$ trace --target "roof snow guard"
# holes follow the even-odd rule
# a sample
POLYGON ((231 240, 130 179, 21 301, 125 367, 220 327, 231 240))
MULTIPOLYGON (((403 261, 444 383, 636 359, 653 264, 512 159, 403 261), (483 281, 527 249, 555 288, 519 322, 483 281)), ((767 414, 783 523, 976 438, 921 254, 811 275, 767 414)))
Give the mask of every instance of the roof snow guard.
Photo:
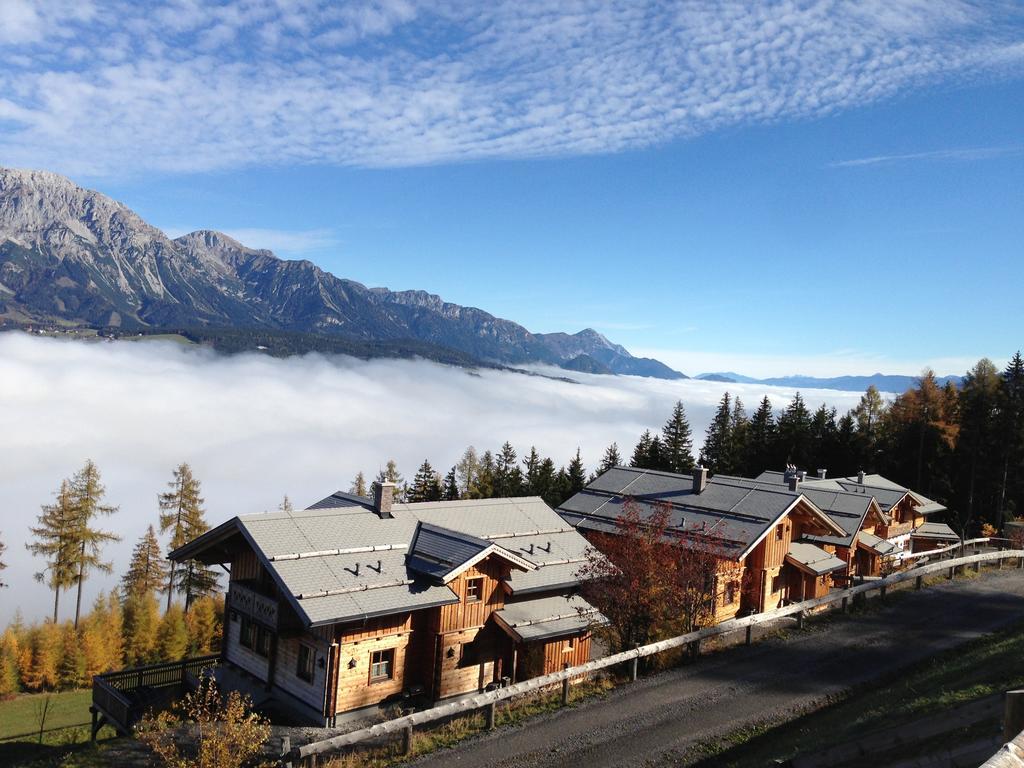
POLYGON ((420 521, 417 526, 407 560, 408 569, 444 584, 492 554, 506 560, 519 570, 528 571, 534 570, 538 567, 527 560, 496 544, 475 536, 420 521))

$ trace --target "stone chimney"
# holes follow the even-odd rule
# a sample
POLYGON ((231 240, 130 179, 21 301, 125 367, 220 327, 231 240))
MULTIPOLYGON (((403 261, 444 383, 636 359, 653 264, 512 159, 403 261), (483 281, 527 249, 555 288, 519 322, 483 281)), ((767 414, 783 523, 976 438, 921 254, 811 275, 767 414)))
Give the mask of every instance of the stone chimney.
POLYGON ((796 492, 803 478, 802 478, 800 474, 793 474, 788 477, 788 487, 791 492, 796 492))
POLYGON ((865 481, 865 472, 862 470, 858 472, 857 480, 858 484, 859 484, 863 485, 865 481))
POLYGON ((825 480, 827 476, 827 469, 823 469, 819 468, 817 471, 817 478, 821 480, 825 480))
POLYGON ((694 468, 693 473, 693 494, 701 494, 706 487, 708 482, 708 469, 699 466, 694 468))
POLYGON ((374 484, 374 508, 378 515, 382 519, 390 519, 393 517, 392 512, 395 484, 391 482, 380 482, 374 484))

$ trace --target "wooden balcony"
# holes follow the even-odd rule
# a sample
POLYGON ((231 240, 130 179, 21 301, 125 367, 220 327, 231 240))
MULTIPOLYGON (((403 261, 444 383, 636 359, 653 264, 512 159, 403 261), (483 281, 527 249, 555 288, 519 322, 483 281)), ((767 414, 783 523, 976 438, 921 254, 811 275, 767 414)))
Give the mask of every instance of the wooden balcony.
POLYGON ((278 628, 278 603, 277 599, 263 594, 252 587, 241 582, 234 581, 230 584, 227 599, 227 609, 239 612, 247 615, 264 625, 274 629, 278 628))
POLYGON ((93 702, 90 710, 93 716, 92 739, 103 724, 109 724, 122 734, 127 734, 149 709, 161 709, 196 684, 201 673, 215 666, 219 660, 219 656, 211 655, 174 662, 137 667, 95 676, 93 680, 93 702))
POLYGON ((884 539, 891 539, 903 535, 910 534, 914 528, 913 523, 909 522, 904 523, 893 523, 889 525, 884 529, 884 533, 880 534, 884 539))

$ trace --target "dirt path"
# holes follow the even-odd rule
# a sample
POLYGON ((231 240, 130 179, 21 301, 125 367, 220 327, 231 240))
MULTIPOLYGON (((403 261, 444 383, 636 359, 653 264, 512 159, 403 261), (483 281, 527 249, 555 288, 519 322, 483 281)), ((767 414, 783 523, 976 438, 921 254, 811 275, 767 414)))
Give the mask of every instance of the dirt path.
POLYGON ((941 584, 898 598, 885 608, 827 622, 790 633, 787 640, 767 640, 749 648, 739 647, 707 656, 694 665, 666 672, 621 688, 606 697, 510 728, 501 729, 411 763, 419 768, 477 767, 488 768, 579 766, 583 768, 680 765, 682 753, 695 744, 771 717, 780 717, 852 686, 879 678, 933 654, 991 632, 1024 617, 1024 572, 1016 570, 993 571, 974 579, 941 584))

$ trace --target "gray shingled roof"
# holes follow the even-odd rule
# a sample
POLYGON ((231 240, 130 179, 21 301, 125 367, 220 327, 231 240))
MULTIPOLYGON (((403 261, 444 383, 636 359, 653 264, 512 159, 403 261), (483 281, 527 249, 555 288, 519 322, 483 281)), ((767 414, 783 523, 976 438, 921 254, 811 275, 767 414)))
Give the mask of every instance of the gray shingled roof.
POLYGON ((857 539, 858 544, 862 545, 880 555, 887 555, 895 551, 896 546, 887 540, 879 537, 871 533, 865 531, 860 533, 857 539))
MULTIPOLYGON (((808 475, 800 485, 801 489, 812 488, 838 490, 875 496, 883 512, 886 512, 908 494, 914 499, 918 513, 926 515, 945 510, 946 507, 911 489, 888 479, 878 474, 866 474, 862 484, 857 476, 842 477, 822 480, 808 475)), ((783 485, 787 482, 785 472, 766 470, 757 477, 758 481, 783 485)))
POLYGON ((945 541, 958 542, 960 539, 959 535, 948 525, 941 523, 925 522, 912 531, 912 537, 918 538, 933 539, 945 541))
POLYGON ((786 560, 800 569, 820 576, 827 573, 847 568, 846 562, 818 547, 808 543, 793 542, 786 556, 786 560))
MULTIPOLYGON (((670 504, 672 514, 671 527, 680 534, 697 532, 714 536, 732 556, 739 557, 758 541, 770 527, 799 501, 801 494, 791 492, 786 488, 749 479, 718 475, 712 478, 701 493, 694 493, 692 476, 627 467, 616 467, 605 472, 560 506, 557 512, 568 522, 580 529, 601 532, 614 532, 627 500, 631 500, 642 516, 652 516, 659 504, 670 504)), ((844 531, 809 500, 809 507, 820 515, 825 525, 836 527, 835 535, 844 531)))
POLYGON ((492 554, 497 555, 512 563, 515 568, 525 571, 535 570, 536 566, 519 555, 495 543, 468 534, 420 521, 417 526, 406 562, 409 569, 442 583, 449 581, 462 570, 492 554))
POLYGON ((521 560, 520 567, 535 568, 527 573, 516 572, 511 584, 513 594, 572 588, 580 583, 575 574, 584 558, 588 543, 539 498, 498 499, 394 504, 391 519, 379 518, 369 499, 338 492, 304 510, 248 515, 228 521, 171 554, 179 560, 195 557, 217 563, 224 555, 226 542, 242 537, 257 553, 304 625, 334 623, 458 602, 450 588, 435 583, 439 568, 428 567, 431 558, 437 566, 491 547, 508 559, 521 560), (418 528, 430 532, 414 553, 410 551, 418 528))
POLYGON ((526 642, 579 633, 593 626, 607 623, 607 619, 592 606, 579 596, 565 597, 556 596, 537 600, 508 604, 494 615, 499 625, 514 639, 519 642, 526 642))

